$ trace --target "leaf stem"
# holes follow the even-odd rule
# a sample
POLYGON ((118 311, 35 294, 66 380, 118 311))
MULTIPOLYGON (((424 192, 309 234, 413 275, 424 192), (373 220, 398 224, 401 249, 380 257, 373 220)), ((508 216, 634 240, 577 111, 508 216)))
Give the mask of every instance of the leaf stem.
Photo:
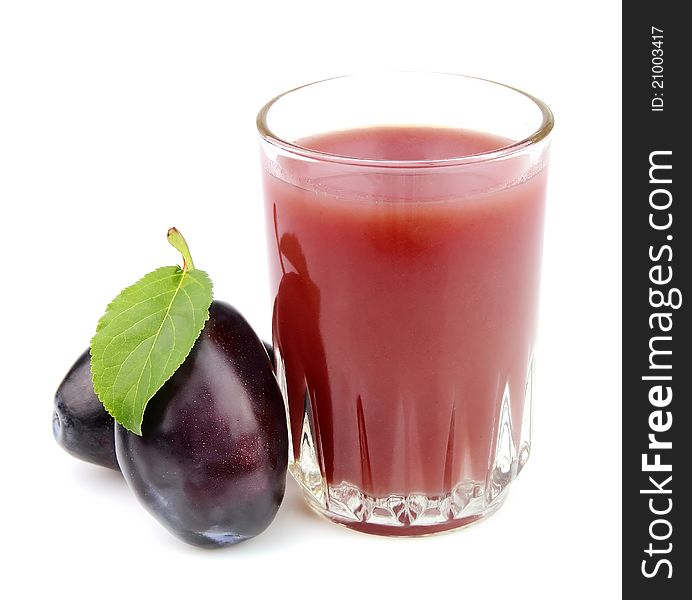
POLYGON ((167 233, 167 238, 169 243, 180 252, 183 258, 183 271, 188 272, 195 269, 188 246, 183 236, 175 227, 171 227, 167 233))

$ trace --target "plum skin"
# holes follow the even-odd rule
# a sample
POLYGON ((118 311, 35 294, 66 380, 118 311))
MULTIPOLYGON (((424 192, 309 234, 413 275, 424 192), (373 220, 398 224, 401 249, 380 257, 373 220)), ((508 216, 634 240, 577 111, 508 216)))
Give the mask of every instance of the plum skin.
MULTIPOLYGON (((90 354, 88 349, 78 357, 59 386, 55 395, 52 419, 52 427, 54 436, 59 445, 71 455, 81 460, 118 471, 120 471, 116 456, 114 437, 114 420, 106 411, 94 392, 90 369, 90 354)), ((273 346, 264 340, 263 344, 273 365, 274 361, 273 346)))
POLYGON ((72 455, 82 460, 119 471, 114 442, 114 420, 106 411, 94 391, 90 369, 90 356, 88 348, 79 357, 70 369, 56 391, 52 423, 54 437, 60 446, 72 455))
POLYGON ((270 360, 272 365, 272 367, 274 370, 276 366, 275 363, 275 358, 274 349, 272 345, 268 342, 263 340, 263 344, 270 360))
POLYGON ((193 545, 212 548, 237 543, 258 535, 272 522, 284 495, 288 453, 288 435, 284 403, 264 346, 242 315, 229 305, 216 301, 210 306, 210 317, 191 352, 182 365, 149 402, 144 417, 141 437, 116 424, 115 438, 117 458, 126 480, 145 507, 176 536, 193 545))

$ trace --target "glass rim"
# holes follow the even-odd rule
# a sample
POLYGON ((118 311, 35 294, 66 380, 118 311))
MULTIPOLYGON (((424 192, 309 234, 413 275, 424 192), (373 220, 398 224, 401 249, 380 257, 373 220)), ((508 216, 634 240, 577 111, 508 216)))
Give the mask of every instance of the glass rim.
POLYGON ((515 87, 488 79, 456 73, 420 71, 386 71, 374 73, 356 73, 326 78, 301 85, 283 92, 269 100, 259 111, 256 118, 257 129, 263 140, 288 152, 307 158, 325 162, 332 162, 356 166, 409 168, 455 166, 490 161, 512 155, 526 148, 537 144, 548 137, 554 126, 553 113, 545 103, 536 97, 515 87), (448 77, 457 77, 502 87, 522 95, 539 108, 542 117, 540 126, 528 136, 509 145, 484 152, 462 156, 430 160, 380 160, 346 156, 312 149, 284 139, 273 132, 267 124, 267 117, 273 106, 284 97, 305 88, 336 80, 360 78, 364 76, 378 75, 438 75, 448 77))

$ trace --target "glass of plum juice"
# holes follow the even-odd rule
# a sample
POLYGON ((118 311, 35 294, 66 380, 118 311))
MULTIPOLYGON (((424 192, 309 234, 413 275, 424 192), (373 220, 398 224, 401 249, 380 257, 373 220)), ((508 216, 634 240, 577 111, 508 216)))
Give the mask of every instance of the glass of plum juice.
POLYGON ((311 506, 331 520, 361 531, 389 535, 421 535, 461 527, 493 513, 504 501, 509 486, 527 462, 531 446, 531 415, 545 195, 552 113, 540 100, 513 88, 473 77, 430 73, 381 73, 336 78, 296 88, 271 100, 258 114, 273 311, 273 335, 277 374, 290 417, 289 467, 311 506))

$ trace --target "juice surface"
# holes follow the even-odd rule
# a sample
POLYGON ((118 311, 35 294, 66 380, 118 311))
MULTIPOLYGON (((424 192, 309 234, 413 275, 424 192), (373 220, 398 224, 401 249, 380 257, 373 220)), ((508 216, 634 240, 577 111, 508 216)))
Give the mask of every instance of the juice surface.
MULTIPOLYGON (((284 159, 273 172, 265 168, 264 181, 274 313, 274 343, 285 364, 294 455, 298 458, 306 419, 316 440, 317 459, 329 485, 346 482, 375 497, 415 493, 433 496, 447 493, 461 481, 485 481, 496 452, 502 397, 508 391, 515 455, 519 454, 525 391, 535 338, 546 172, 529 173, 519 158, 460 166, 403 169, 284 159)), ((469 155, 504 147, 512 142, 479 132, 425 127, 384 127, 335 132, 299 141, 299 145, 337 155, 382 160, 436 160, 469 155)))

